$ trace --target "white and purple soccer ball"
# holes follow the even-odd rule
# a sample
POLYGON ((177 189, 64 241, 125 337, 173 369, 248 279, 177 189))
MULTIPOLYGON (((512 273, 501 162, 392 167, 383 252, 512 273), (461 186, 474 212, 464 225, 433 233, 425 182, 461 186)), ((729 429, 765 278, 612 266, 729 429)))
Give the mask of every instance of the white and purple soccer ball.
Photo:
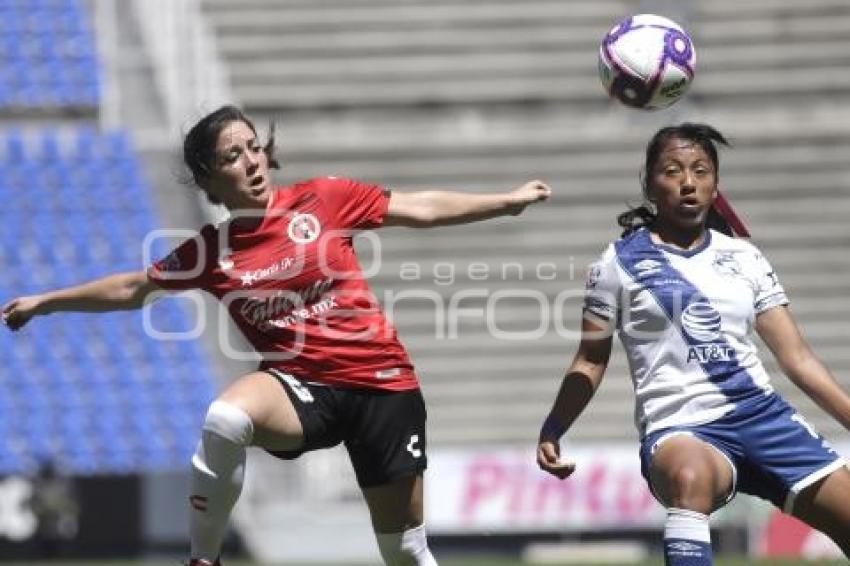
POLYGON ((680 25, 669 19, 653 14, 637 14, 629 17, 620 22, 607 33, 600 46, 598 67, 600 79, 611 97, 630 107, 642 109, 657 109, 667 107, 679 100, 688 89, 694 77, 696 56, 692 40, 680 25))

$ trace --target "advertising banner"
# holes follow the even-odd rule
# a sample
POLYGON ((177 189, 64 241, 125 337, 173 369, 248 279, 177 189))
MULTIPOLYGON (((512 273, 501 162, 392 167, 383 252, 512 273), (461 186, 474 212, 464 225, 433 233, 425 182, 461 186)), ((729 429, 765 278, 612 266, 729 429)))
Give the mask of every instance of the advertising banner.
POLYGON ((533 448, 492 448, 436 450, 430 452, 426 500, 429 527, 433 532, 454 533, 544 532, 549 531, 648 528, 662 527, 664 519, 664 510, 654 499, 641 475, 636 445, 618 444, 606 444, 596 447, 588 445, 565 450, 579 465, 569 480, 561 481, 537 468, 533 448))

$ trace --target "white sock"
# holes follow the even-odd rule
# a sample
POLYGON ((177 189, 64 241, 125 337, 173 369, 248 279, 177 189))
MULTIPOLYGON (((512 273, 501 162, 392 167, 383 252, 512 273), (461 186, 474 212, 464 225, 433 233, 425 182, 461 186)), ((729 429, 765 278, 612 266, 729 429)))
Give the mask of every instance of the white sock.
POLYGON ((378 545, 386 566, 439 566, 428 548, 425 526, 423 525, 407 530, 402 533, 376 533, 378 545))
POLYGON ((696 511, 671 507, 667 509, 667 518, 665 524, 664 543, 665 565, 670 566, 711 566, 713 560, 710 537, 709 517, 696 511))
POLYGON ((251 442, 253 434, 253 424, 246 412, 231 404, 215 400, 210 406, 203 427, 201 440, 192 459, 192 469, 190 523, 191 557, 204 559, 213 562, 218 558, 232 508, 240 494, 244 477, 246 454, 246 448, 251 442))

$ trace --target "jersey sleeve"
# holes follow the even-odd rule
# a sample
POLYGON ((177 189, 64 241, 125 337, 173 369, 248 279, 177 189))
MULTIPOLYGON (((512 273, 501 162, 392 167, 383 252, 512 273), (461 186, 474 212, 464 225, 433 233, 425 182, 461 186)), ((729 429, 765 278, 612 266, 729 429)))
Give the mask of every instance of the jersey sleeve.
POLYGON ((337 227, 343 229, 367 229, 376 228, 382 225, 389 205, 389 191, 380 185, 363 183, 349 179, 331 177, 327 177, 316 181, 320 184, 322 197, 331 209, 337 223, 337 227))
POLYGON ((780 283, 774 269, 768 261, 759 250, 753 248, 751 262, 750 266, 752 270, 751 277, 753 282, 754 292, 754 310, 758 314, 776 306, 787 305, 789 301, 783 287, 780 283))
POLYGON ((203 289, 208 280, 212 268, 209 258, 213 256, 210 252, 210 247, 214 242, 214 229, 210 226, 206 226, 197 236, 186 240, 160 260, 153 262, 147 270, 148 279, 163 289, 176 291, 192 289, 203 289))
POLYGON ((622 294, 622 286, 617 269, 616 258, 613 248, 609 247, 599 258, 588 266, 585 285, 585 292, 584 309, 597 316, 610 321, 619 322, 620 304, 620 298, 622 294))

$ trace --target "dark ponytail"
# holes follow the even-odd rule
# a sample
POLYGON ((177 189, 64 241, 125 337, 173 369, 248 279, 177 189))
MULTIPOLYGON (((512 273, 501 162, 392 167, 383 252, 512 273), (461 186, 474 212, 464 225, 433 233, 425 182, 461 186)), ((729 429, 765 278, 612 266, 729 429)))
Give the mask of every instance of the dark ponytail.
POLYGON ((651 225, 654 221, 656 216, 654 212, 646 205, 641 205, 637 207, 631 207, 617 216, 617 223, 623 230, 621 236, 625 236, 642 227, 651 225))

